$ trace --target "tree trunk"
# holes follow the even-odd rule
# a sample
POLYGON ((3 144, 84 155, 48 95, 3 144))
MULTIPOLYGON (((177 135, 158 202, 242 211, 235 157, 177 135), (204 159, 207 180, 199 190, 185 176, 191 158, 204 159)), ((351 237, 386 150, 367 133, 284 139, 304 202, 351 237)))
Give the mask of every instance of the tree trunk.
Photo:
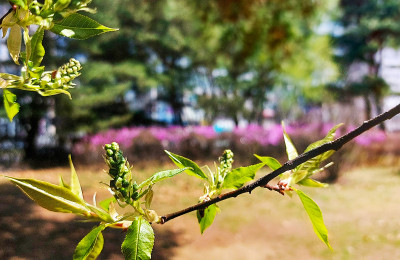
MULTIPOLYGON (((376 109, 378 115, 383 113, 382 97, 381 97, 377 95, 373 95, 375 105, 376 109)), ((379 124, 379 128, 383 131, 387 131, 386 130, 385 122, 383 122, 379 124)))
POLYGON ((367 120, 371 118, 372 118, 372 114, 370 100, 369 102, 368 94, 366 94, 362 97, 364 98, 365 110, 364 109, 365 113, 365 120, 367 120))

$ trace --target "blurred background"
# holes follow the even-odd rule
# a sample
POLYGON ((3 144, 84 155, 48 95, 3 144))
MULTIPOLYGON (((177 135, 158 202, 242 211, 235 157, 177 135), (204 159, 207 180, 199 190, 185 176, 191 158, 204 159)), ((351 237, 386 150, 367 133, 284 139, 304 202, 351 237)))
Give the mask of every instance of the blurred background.
MULTIPOLYGON (((83 173, 88 194, 95 191, 93 179, 107 181, 107 176, 98 177, 103 168, 102 145, 115 141, 119 142, 132 165, 143 170, 145 175, 165 167, 171 167, 163 150, 168 150, 200 162, 214 162, 226 147, 234 152, 236 166, 257 162, 252 154, 277 157, 283 163, 286 159, 281 124, 282 120, 300 153, 312 142, 322 138, 334 124, 344 123, 339 132, 343 134, 353 129, 366 120, 400 103, 400 3, 396 0, 280 1, 210 0, 194 1, 172 0, 124 0, 106 1, 94 0, 92 4, 98 12, 90 15, 103 24, 120 30, 83 41, 60 38, 49 32, 45 36, 46 55, 43 62, 49 69, 58 67, 72 57, 83 63, 82 75, 74 82, 78 84, 71 92, 73 100, 64 95, 43 98, 35 93, 15 91, 22 109, 11 123, 6 117, 4 107, 0 107, 0 169, 9 175, 57 180, 59 174, 67 174, 67 156, 71 153, 74 162, 83 173)), ((332 158, 335 163, 319 178, 335 184, 321 200, 325 203, 337 242, 338 251, 332 254, 321 245, 315 250, 312 243, 318 243, 305 216, 300 214, 304 231, 293 223, 299 218, 290 218, 283 224, 278 221, 282 216, 268 209, 276 206, 270 201, 261 211, 262 197, 226 203, 232 214, 217 221, 216 229, 205 235, 207 239, 190 239, 198 236, 196 227, 188 228, 195 220, 194 216, 182 221, 175 230, 172 224, 155 232, 165 240, 156 245, 156 259, 198 259, 190 254, 201 251, 216 252, 206 259, 245 259, 222 238, 228 237, 240 244, 242 237, 260 238, 259 224, 276 221, 273 231, 266 230, 267 238, 280 237, 281 242, 303 252, 305 259, 320 258, 347 259, 374 259, 375 248, 370 244, 384 246, 390 256, 399 255, 400 223, 383 218, 385 209, 371 213, 371 221, 351 232, 347 223, 369 209, 368 205, 351 215, 354 206, 342 204, 342 210, 333 199, 339 192, 355 198, 355 190, 369 198, 393 192, 385 201, 390 216, 395 216, 400 174, 400 116, 396 116, 348 144, 332 158), (242 216, 233 210, 240 202, 261 216, 242 216), (374 178, 363 176, 367 172, 381 177, 386 186, 373 186, 374 178), (382 235, 359 234, 378 226, 382 235), (351 214, 347 220, 338 217, 339 211, 351 214), (370 248, 362 255, 355 253, 366 247, 370 248), (290 229, 298 235, 287 238, 291 233, 283 229, 290 229), (225 251, 236 252, 224 258, 225 251), (378 195, 371 195, 376 187, 378 195)), ((22 237, 33 235, 18 226, 19 211, 11 213, 15 197, 35 225, 47 223, 50 234, 72 232, 65 218, 50 222, 45 212, 38 213, 33 204, 1 179, 1 192, 8 202, 0 205, 1 227, 5 231, 0 238, 0 246, 13 240, 17 247, 0 249, 0 258, 31 259, 54 259, 55 255, 46 256, 39 248, 48 248, 50 244, 28 241, 22 237)), ((256 242, 248 248, 254 253, 248 259, 288 258, 299 255, 286 252, 285 246, 266 248, 256 242)), ((177 198, 181 206, 193 204, 198 196, 187 187, 197 186, 184 178, 181 182, 166 184, 162 189, 174 188, 181 191, 169 195, 177 198), (178 199, 180 195, 192 196, 192 201, 178 199)), ((7 52, 6 39, 0 41, 0 70, 9 73, 19 73, 7 52)), ((71 255, 81 233, 76 231, 72 241, 56 240, 57 248, 72 248, 66 258, 71 255)), ((118 242, 107 248, 104 259, 118 259, 118 242)), ((167 212, 173 209, 166 198, 160 198, 160 204, 167 212)), ((7 12, 9 4, 5 1, 0 7, 0 15, 7 12)), ((281 214, 298 215, 297 210, 287 209, 281 214)), ((283 201, 281 208, 300 204, 283 201)), ((74 231, 88 227, 75 224, 74 231)), ((382 206, 383 197, 375 203, 382 206)), ((365 203, 355 200, 356 206, 365 203)), ((39 241, 49 237, 40 235, 39 241)))

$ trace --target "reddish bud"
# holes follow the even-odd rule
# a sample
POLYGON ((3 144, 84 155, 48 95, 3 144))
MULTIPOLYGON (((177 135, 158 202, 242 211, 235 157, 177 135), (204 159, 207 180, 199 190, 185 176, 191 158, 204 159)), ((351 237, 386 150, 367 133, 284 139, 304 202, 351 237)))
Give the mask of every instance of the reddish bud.
POLYGON ((57 70, 54 70, 51 75, 52 75, 52 79, 55 79, 56 78, 57 70))

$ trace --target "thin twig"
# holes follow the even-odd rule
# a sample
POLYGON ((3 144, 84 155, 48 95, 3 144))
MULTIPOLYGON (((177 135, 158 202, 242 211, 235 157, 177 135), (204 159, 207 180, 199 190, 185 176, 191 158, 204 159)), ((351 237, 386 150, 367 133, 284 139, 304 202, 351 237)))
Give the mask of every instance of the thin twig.
POLYGON ((193 211, 206 208, 207 207, 218 202, 231 198, 236 197, 241 194, 246 193, 251 193, 256 187, 268 187, 268 183, 273 179, 285 172, 293 169, 299 165, 309 160, 330 150, 338 151, 342 146, 368 130, 377 125, 391 118, 400 113, 400 103, 397 106, 369 120, 364 122, 361 126, 333 141, 322 145, 318 147, 300 155, 295 159, 288 161, 279 168, 270 173, 247 185, 246 185, 241 188, 218 196, 208 201, 202 202, 179 211, 162 216, 160 223, 163 224, 170 220, 193 211))

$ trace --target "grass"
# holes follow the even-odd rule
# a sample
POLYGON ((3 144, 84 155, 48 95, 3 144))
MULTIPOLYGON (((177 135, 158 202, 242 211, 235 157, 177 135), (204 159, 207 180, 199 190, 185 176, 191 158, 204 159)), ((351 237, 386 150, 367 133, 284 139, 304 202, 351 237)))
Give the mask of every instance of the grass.
MULTIPOLYGON (((200 236, 195 214, 189 214, 162 225, 156 225, 156 243, 153 259, 320 259, 400 259, 400 209, 399 205, 400 191, 400 169, 393 167, 366 167, 353 169, 343 174, 337 183, 324 189, 315 189, 309 188, 302 190, 318 203, 323 213, 333 251, 329 250, 316 236, 299 199, 295 196, 291 198, 263 189, 256 189, 251 195, 247 194, 219 203, 222 212, 216 218, 215 224, 200 236)), ((69 215, 48 212, 39 208, 12 186, 0 179, 2 203, 0 207, 0 259, 7 259, 70 259, 75 246, 94 224, 78 223, 69 215), (10 243, 14 246, 4 247, 10 243)), ((155 193, 153 206, 160 215, 178 210, 196 203, 202 191, 202 184, 200 180, 183 174, 154 187, 155 193)), ((76 167, 83 187, 85 198, 90 201, 95 191, 99 200, 108 196, 105 186, 97 183, 101 181, 107 183, 109 177, 98 169, 83 169, 76 167)), ((28 170, 9 172, 4 174, 17 177, 36 178, 57 183, 60 174, 68 180, 69 168, 55 168, 41 171, 28 170)), ((121 231, 106 231, 105 248, 100 259, 120 259, 119 247, 124 235, 121 231)), ((173 167, 172 164, 135 170, 135 175, 140 175, 142 179, 157 171, 173 167)))

